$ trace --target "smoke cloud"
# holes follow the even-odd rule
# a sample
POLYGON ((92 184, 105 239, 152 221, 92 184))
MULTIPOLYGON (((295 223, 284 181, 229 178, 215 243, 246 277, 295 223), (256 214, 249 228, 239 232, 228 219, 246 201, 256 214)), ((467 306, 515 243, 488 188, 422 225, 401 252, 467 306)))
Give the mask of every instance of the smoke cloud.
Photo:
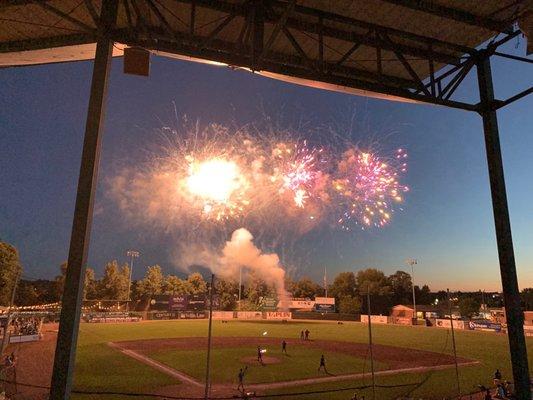
POLYGON ((253 244, 253 236, 246 228, 241 228, 234 231, 231 237, 231 240, 227 242, 222 251, 222 255, 218 264, 216 273, 223 277, 229 277, 234 278, 239 275, 239 269, 242 268, 244 273, 252 273, 262 279, 268 284, 274 286, 276 289, 281 308, 287 308, 287 303, 289 296, 285 288, 284 282, 285 278, 285 270, 281 267, 278 255, 274 253, 264 253, 253 244))

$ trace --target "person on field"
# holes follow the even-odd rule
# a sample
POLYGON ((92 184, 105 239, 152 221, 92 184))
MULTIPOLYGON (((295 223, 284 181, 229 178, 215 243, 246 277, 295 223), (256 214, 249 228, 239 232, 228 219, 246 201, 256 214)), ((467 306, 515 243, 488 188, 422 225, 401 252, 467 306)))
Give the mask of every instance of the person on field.
POLYGON ((501 371, 500 373, 499 369, 496 369, 493 380, 495 385, 497 386, 501 382, 502 376, 501 371))
POLYGON ((262 350, 259 345, 257 348, 257 359, 260 364, 263 364, 263 360, 262 355, 263 354, 262 350))
POLYGON ((309 340, 309 338, 310 332, 307 328, 304 333, 305 333, 305 340, 309 340))
POLYGON ((282 353, 287 355, 287 343, 284 339, 282 342, 282 353))
POLYGON ((507 397, 514 398, 514 385, 513 383, 509 381, 505 381, 505 389, 507 396, 507 397))
POLYGON ((247 367, 243 368, 245 369, 241 368, 238 374, 238 378, 239 384, 237 390, 238 390, 242 389, 244 392, 244 387, 243 383, 245 374, 246 373, 247 367))
POLYGON ((300 339, 303 340, 304 340, 304 331, 303 329, 300 333, 300 339))
POLYGON ((500 399, 504 399, 507 398, 504 386, 502 384, 498 384, 497 387, 497 391, 496 398, 500 399))
POLYGON ((323 369, 325 374, 328 374, 328 372, 326 368, 325 359, 324 355, 321 355, 319 369, 318 367, 318 372, 319 372, 323 369))

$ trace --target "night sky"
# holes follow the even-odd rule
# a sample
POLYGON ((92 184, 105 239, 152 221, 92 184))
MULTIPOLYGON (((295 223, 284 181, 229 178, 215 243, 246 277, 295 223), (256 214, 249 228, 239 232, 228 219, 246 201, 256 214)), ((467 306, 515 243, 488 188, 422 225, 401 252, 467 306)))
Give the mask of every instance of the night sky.
MULTIPOLYGON (((327 264, 329 277, 340 271, 376 267, 390 273, 405 268, 405 259, 417 258, 416 281, 430 284, 431 289, 500 290, 500 283, 481 121, 477 114, 427 105, 416 105, 370 99, 292 85, 253 75, 247 72, 153 57, 150 78, 123 75, 121 59, 114 60, 111 76, 98 190, 89 261, 89 265, 101 272, 107 260, 126 261, 125 251, 132 247, 142 253, 137 266, 160 264, 168 273, 175 269, 171 257, 174 238, 171 234, 125 221, 117 207, 105 194, 105 182, 122 165, 134 165, 144 162, 148 150, 158 140, 155 130, 174 121, 174 102, 179 114, 208 123, 243 123, 259 120, 265 111, 271 115, 286 114, 316 125, 348 122, 353 112, 357 114, 360 140, 370 137, 380 140, 386 148, 404 147, 409 152, 409 171, 405 182, 410 186, 402 211, 395 214, 392 223, 385 228, 349 234, 338 231, 317 232, 296 244, 302 253, 313 250, 313 257, 300 268, 300 273, 319 280, 327 264)), ((72 63, 0 70, 0 238, 19 248, 26 278, 51 278, 58 274, 60 265, 67 257, 91 75, 91 62, 72 63)), ((533 96, 528 97, 499 112, 500 130, 520 287, 533 287, 533 156, 533 96)), ((493 58, 493 70, 497 97, 505 98, 533 84, 533 72, 530 66, 493 58)), ((477 100, 477 81, 472 73, 459 93, 464 99, 477 100)), ((524 45, 513 42, 504 50, 517 55, 524 55, 524 45)), ((140 278, 143 270, 136 267, 133 278, 140 278)))

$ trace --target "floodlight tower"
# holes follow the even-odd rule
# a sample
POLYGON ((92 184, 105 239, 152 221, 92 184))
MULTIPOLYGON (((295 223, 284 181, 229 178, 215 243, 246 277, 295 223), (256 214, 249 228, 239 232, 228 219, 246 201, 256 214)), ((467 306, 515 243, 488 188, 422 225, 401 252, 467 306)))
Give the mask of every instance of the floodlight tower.
POLYGON ((129 312, 129 303, 131 300, 131 290, 132 274, 133 268, 134 258, 138 258, 141 254, 137 251, 133 250, 128 250, 126 254, 129 258, 130 256, 130 269, 129 273, 128 292, 128 301, 127 306, 129 312))
POLYGON ((417 319, 416 300, 415 292, 414 273, 414 265, 417 265, 417 260, 415 259, 409 259, 405 261, 411 268, 412 291, 413 302, 414 318, 417 319))

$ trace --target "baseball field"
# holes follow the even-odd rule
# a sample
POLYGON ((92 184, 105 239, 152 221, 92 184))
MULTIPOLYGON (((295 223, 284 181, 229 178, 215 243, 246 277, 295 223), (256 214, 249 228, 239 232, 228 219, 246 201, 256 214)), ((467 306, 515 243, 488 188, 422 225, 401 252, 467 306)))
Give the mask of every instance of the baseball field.
MULTIPOLYGON (((214 321, 211 360, 211 396, 229 398, 240 394, 237 390, 239 369, 245 369, 244 387, 248 391, 274 398, 329 399, 350 399, 354 392, 371 399, 370 357, 368 343, 368 326, 360 323, 314 322, 303 321, 281 322, 214 321), (310 341, 300 340, 301 330, 310 330, 310 341), (318 371, 321 355, 324 355, 327 371, 318 371), (282 340, 287 342, 287 353, 282 353, 282 340), (258 347, 262 352, 262 363, 257 360, 258 347)), ((180 320, 108 324, 81 324, 74 381, 74 399, 153 399, 157 395, 173 398, 201 398, 204 393, 206 362, 207 320, 180 320)), ((373 325, 373 350, 377 399, 395 399, 402 396, 433 399, 456 396, 457 390, 451 335, 447 329, 384 325, 373 325)), ((471 393, 480 384, 491 384, 493 371, 499 367, 505 379, 512 377, 506 335, 486 332, 456 331, 456 337, 461 393, 471 393)), ((55 336, 53 326, 45 328, 43 341, 19 346, 18 381, 45 387, 49 382, 55 336)), ((528 338, 529 362, 533 367, 533 338, 528 338)), ((25 390, 24 385, 19 385, 19 391, 25 390)))

